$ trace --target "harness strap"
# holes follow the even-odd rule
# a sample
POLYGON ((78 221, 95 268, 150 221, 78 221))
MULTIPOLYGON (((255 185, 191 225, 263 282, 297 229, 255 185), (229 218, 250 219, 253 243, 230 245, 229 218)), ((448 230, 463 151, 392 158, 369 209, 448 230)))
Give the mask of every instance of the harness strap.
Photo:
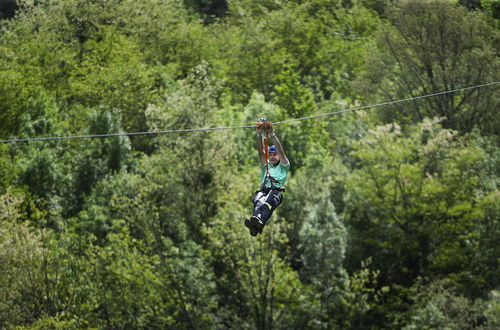
MULTIPOLYGON (((269 138, 267 130, 265 130, 265 133, 263 138, 264 142, 264 152, 266 167, 266 175, 262 184, 261 189, 265 188, 266 181, 269 180, 273 189, 275 189, 275 187, 274 183, 278 183, 278 181, 270 175, 269 170, 269 138)), ((261 125, 267 128, 271 127, 272 123, 268 121, 264 118, 259 119, 259 125, 261 125)))
POLYGON ((266 167, 266 177, 269 176, 269 146, 268 137, 268 133, 269 132, 265 131, 264 144, 264 151, 266 167))

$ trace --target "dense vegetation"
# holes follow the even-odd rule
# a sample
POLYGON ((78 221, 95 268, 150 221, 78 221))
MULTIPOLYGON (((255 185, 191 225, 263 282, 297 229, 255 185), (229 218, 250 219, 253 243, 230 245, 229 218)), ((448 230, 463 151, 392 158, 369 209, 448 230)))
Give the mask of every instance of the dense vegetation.
MULTIPOLYGON (((23 329, 492 329, 500 328, 500 84, 360 111, 275 126, 293 167, 283 202, 262 235, 253 239, 242 223, 252 210, 251 198, 258 185, 259 172, 254 130, 248 129, 0 144, 0 328, 23 329)), ((3 2, 0 18, 0 139, 115 133, 253 124, 261 116, 277 121, 499 81, 500 75, 499 0, 307 0, 20 0, 3 2)))

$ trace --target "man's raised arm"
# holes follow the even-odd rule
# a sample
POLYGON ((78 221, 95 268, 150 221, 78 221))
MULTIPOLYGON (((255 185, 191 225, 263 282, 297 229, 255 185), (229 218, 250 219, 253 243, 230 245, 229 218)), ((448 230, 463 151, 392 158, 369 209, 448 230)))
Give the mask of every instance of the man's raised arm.
POLYGON ((263 132, 261 127, 257 126, 256 130, 257 140, 257 146, 259 157, 259 159, 261 166, 265 166, 266 164, 265 162, 264 147, 262 139, 263 132))

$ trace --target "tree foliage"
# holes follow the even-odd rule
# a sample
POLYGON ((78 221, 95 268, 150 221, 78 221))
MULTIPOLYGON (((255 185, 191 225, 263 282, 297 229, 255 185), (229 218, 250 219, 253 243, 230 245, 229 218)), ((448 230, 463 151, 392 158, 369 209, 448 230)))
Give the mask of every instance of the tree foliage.
MULTIPOLYGON (((424 1, 401 1, 390 11, 390 18, 393 24, 385 26, 380 30, 377 55, 368 62, 368 71, 359 83, 364 94, 379 95, 385 99, 395 99, 422 95, 474 86, 495 81, 498 75, 500 65, 497 58, 499 31, 489 24, 482 12, 471 12, 448 1, 434 0, 424 1)), ((498 108, 498 86, 488 88, 472 89, 457 93, 450 93, 409 103, 403 107, 394 107, 381 115, 386 121, 417 122, 426 117, 445 117, 444 126, 462 132, 470 132, 475 128, 479 128, 483 134, 497 134, 499 125, 496 109, 498 108)))
POLYGON ((182 1, 170 0, 22 0, 0 4, 0 135, 1 139, 85 135, 95 137, 0 144, 0 329, 416 329, 449 328, 494 329, 499 327, 500 154, 498 147, 498 85, 493 85, 360 111, 309 118, 365 105, 492 82, 498 77, 498 18, 496 1, 338 0, 287 1, 281 0, 182 1), (292 164, 283 201, 260 236, 251 237, 242 221, 252 213, 252 195, 259 187, 260 172, 255 137, 251 127, 260 116, 280 123, 273 126, 292 164), (153 134, 127 134, 147 131, 153 134))

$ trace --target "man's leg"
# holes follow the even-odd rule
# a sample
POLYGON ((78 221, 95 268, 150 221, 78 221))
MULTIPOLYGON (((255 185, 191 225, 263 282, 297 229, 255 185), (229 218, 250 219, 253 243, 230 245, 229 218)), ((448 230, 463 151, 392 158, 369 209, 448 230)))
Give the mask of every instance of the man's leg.
MULTIPOLYGON (((260 190, 255 192, 253 199, 254 207, 253 214, 255 215, 258 211, 259 207, 263 205, 263 203, 265 200, 266 194, 264 191, 260 190)), ((249 229, 251 236, 258 236, 256 235, 260 232, 258 228, 258 227, 253 224, 250 217, 250 219, 245 219, 244 223, 247 228, 249 229)))
POLYGON ((261 232, 264 226, 270 218, 276 208, 281 204, 282 200, 282 195, 280 191, 274 189, 267 192, 258 192, 255 197, 254 202, 254 215, 251 220, 253 225, 261 232))
POLYGON ((253 216, 257 216, 260 220, 262 215, 261 213, 261 209, 264 204, 265 206, 265 202, 269 193, 270 193, 270 190, 260 190, 255 193, 254 198, 254 205, 253 216))

